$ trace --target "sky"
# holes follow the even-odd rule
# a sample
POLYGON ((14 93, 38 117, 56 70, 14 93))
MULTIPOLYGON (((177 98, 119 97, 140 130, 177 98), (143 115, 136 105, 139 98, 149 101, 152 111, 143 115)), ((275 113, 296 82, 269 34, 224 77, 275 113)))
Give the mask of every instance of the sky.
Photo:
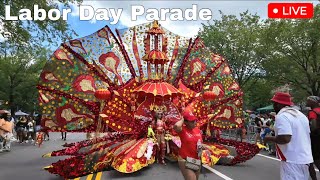
MULTIPOLYGON (((79 18, 79 8, 76 4, 72 4, 72 12, 68 18, 68 22, 72 28, 78 33, 79 37, 82 37, 90 34, 98 30, 106 25, 120 29, 122 28, 129 27, 139 24, 147 22, 146 17, 146 13, 138 17, 136 21, 131 21, 131 5, 140 5, 144 6, 145 11, 151 8, 157 8, 155 9, 166 8, 179 8, 183 10, 187 8, 192 8, 193 4, 197 5, 197 10, 199 11, 203 8, 209 8, 213 14, 212 19, 220 19, 219 9, 225 14, 229 14, 238 15, 242 12, 247 10, 253 14, 257 14, 264 19, 267 18, 267 8, 268 2, 264 1, 194 1, 120 1, 88 1, 84 0, 83 5, 90 5, 96 10, 99 8, 103 8, 109 10, 112 8, 118 9, 121 8, 123 9, 118 23, 114 25, 109 24, 114 20, 106 21, 101 21, 93 19, 80 21, 79 18)), ((201 23, 207 23, 207 21, 199 19, 199 17, 197 21, 171 21, 168 17, 165 21, 159 21, 160 24, 169 30, 179 35, 184 36, 191 37, 196 35, 199 30, 202 26, 201 23)))
MULTIPOLYGON (((88 1, 84 0, 82 5, 90 5, 96 10, 99 8, 103 8, 109 10, 114 7, 117 11, 121 7, 123 9, 118 23, 114 25, 109 24, 114 20, 106 21, 100 21, 95 19, 82 21, 79 20, 79 6, 72 4, 72 12, 68 18, 68 22, 72 28, 78 33, 79 37, 82 37, 90 34, 98 30, 106 25, 119 29, 132 26, 143 23, 148 22, 146 19, 146 12, 135 21, 131 21, 131 11, 132 5, 142 5, 146 11, 151 8, 161 9, 162 8, 179 8, 183 10, 187 8, 192 8, 192 5, 197 5, 197 9, 198 11, 203 8, 209 8, 213 14, 212 19, 219 19, 221 16, 219 11, 227 15, 237 15, 247 10, 251 13, 259 15, 263 19, 267 19, 267 11, 268 3, 273 2, 278 2, 280 1, 243 1, 239 0, 233 1, 149 1, 107 1, 103 0, 97 1, 88 1)), ((207 23, 207 21, 199 19, 196 21, 171 21, 168 17, 165 21, 159 21, 161 25, 176 34, 189 37, 195 36, 202 26, 202 23, 207 23)), ((301 2, 311 2, 315 4, 319 1, 298 1, 301 2)), ((286 3, 291 1, 282 1, 286 3)))
MULTIPOLYGON (((109 13, 111 8, 117 10, 122 9, 122 11, 119 22, 116 24, 111 24, 113 20, 105 21, 107 20, 97 20, 94 18, 91 20, 80 20, 79 15, 79 5, 75 4, 71 4, 71 8, 72 12, 68 15, 67 21, 70 26, 78 35, 73 37, 75 39, 89 35, 93 33, 107 25, 109 25, 112 29, 116 28, 120 29, 130 27, 139 24, 150 22, 146 20, 146 12, 135 21, 131 20, 131 9, 133 5, 139 5, 143 6, 145 11, 155 8, 157 9, 164 8, 170 9, 177 8, 184 10, 191 8, 195 5, 197 5, 197 12, 204 8, 210 9, 212 13, 212 20, 221 18, 219 11, 227 15, 235 15, 239 16, 239 14, 247 10, 252 14, 257 14, 263 19, 267 19, 267 13, 268 3, 273 2, 291 2, 282 0, 274 1, 253 0, 249 1, 236 0, 234 1, 211 1, 207 0, 199 1, 153 1, 149 0, 145 1, 122 1, 114 0, 108 1, 104 0, 94 1, 83 0, 82 5, 90 5, 95 11, 100 8, 105 9, 109 13)), ((172 32, 181 36, 191 37, 195 36, 202 27, 202 23, 206 24, 208 21, 199 19, 195 21, 190 21, 186 20, 182 21, 171 21, 167 15, 166 21, 158 21, 161 25, 172 32)), ((315 4, 319 3, 319 1, 293 1, 296 2, 311 2, 315 4)), ((5 39, 0 36, 0 43, 5 39)), ((60 4, 60 10, 64 7, 60 4)), ((0 24, 0 30, 1 28, 1 22, 0 24)))

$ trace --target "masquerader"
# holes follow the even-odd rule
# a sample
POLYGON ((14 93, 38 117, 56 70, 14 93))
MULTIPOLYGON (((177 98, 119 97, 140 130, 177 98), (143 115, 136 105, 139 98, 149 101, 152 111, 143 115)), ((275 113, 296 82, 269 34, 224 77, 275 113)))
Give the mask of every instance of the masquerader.
MULTIPOLYGON (((58 132, 71 132, 106 133, 103 137, 96 136, 90 139, 75 143, 65 144, 65 149, 48 153, 43 157, 60 156, 71 156, 65 160, 61 160, 45 168, 49 173, 57 174, 67 179, 74 178, 109 169, 114 169, 122 173, 133 173, 156 162, 163 164, 165 156, 173 160, 178 160, 179 152, 185 146, 181 134, 173 129, 174 125, 182 119, 186 110, 192 113, 197 120, 194 124, 196 129, 202 130, 208 137, 213 129, 226 129, 242 127, 244 122, 242 92, 237 82, 233 77, 226 59, 221 56, 210 51, 200 38, 190 39, 176 35, 162 27, 155 21, 123 30, 116 30, 116 34, 107 26, 88 36, 63 43, 55 52, 42 71, 38 85, 40 106, 44 118, 41 120, 42 129, 58 132)), ((260 151, 257 145, 217 137, 214 142, 202 142, 203 151, 198 154, 202 164, 213 166, 217 163, 231 165, 247 161, 260 151)))

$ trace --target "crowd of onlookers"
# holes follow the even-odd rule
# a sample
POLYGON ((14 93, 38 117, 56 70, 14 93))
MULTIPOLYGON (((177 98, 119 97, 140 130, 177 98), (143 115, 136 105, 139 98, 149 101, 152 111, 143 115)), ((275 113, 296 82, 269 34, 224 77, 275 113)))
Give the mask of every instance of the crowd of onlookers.
POLYGON ((265 144, 263 140, 267 135, 274 136, 274 126, 276 113, 274 112, 266 113, 262 114, 253 112, 249 113, 245 113, 245 121, 244 126, 236 129, 236 140, 244 141, 247 136, 250 143, 251 139, 255 144, 258 142, 262 144, 267 146, 265 149, 269 151, 271 155, 275 155, 275 147, 273 144, 269 143, 265 144), (251 137, 249 136, 253 136, 253 138, 251 137))
MULTIPOLYGON (((19 143, 26 143, 30 142, 34 144, 35 144, 36 138, 36 133, 40 131, 41 129, 41 124, 40 126, 41 118, 39 115, 34 117, 32 116, 23 116, 18 118, 15 122, 15 127, 14 129, 16 133, 16 138, 19 143)), ((46 134, 45 140, 49 140, 49 136, 50 135, 46 134)))
MULTIPOLYGON (((7 129, 6 131, 2 130, 3 133, 0 137, 0 152, 6 151, 10 151, 11 147, 11 142, 17 142, 21 144, 24 143, 30 143, 36 146, 36 142, 37 134, 41 129, 41 115, 35 116, 26 116, 12 117, 10 113, 2 113, 0 119, 1 119, 3 123, 1 124, 10 124, 11 128, 7 129)), ((44 140, 49 140, 49 136, 48 132, 43 132, 44 136, 44 140)))
POLYGON ((272 113, 264 114, 260 114, 256 116, 251 116, 254 117, 255 133, 255 143, 259 142, 267 146, 266 151, 267 149, 270 153, 270 155, 275 155, 275 148, 274 143, 266 143, 265 144, 264 139, 267 135, 272 136, 274 136, 275 135, 274 130, 275 117, 276 113, 274 112, 270 112, 272 113))

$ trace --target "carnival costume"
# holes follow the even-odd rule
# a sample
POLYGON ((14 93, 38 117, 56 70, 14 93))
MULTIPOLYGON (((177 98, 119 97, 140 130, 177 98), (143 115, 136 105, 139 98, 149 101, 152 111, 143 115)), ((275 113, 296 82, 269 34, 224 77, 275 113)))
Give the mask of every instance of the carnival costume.
MULTIPOLYGON (((213 128, 226 129, 242 126, 243 122, 242 99, 242 92, 238 84, 232 76, 228 63, 223 57, 210 51, 200 38, 190 39, 176 35, 160 26, 157 21, 122 30, 115 30, 117 37, 108 26, 88 36, 63 43, 54 53, 50 60, 43 69, 38 86, 40 103, 44 117, 41 125, 46 129, 57 132, 106 132, 106 136, 69 144, 65 144, 65 149, 48 153, 43 157, 71 155, 69 159, 61 160, 45 168, 51 173, 57 174, 66 178, 73 178, 112 168, 123 173, 132 173, 154 163, 157 158, 163 164, 165 155, 176 160, 181 142, 177 135, 173 130, 173 125, 182 118, 181 114, 184 109, 190 109, 198 119, 197 126, 205 132, 210 132, 213 128)), ((204 142, 204 150, 201 157, 203 163, 212 166, 218 162, 230 165, 246 161, 259 152, 258 146, 219 138, 216 142, 204 142)))

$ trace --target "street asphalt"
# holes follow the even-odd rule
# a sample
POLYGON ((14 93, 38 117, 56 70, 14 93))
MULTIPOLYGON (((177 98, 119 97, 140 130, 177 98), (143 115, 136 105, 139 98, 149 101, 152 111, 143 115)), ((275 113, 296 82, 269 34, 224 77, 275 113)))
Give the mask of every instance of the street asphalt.
MULTIPOLYGON (((43 145, 40 147, 29 144, 25 144, 13 143, 11 152, 6 152, 0 153, 0 180, 61 180, 61 177, 51 174, 44 170, 42 168, 65 157, 60 157, 42 158, 42 155, 52 151, 62 149, 61 145, 65 143, 61 138, 60 133, 50 133, 50 141, 45 141, 43 145)), ((279 161, 273 156, 268 156, 266 152, 262 151, 252 159, 244 163, 233 166, 223 166, 217 165, 212 168, 208 167, 203 170, 200 180, 279 180, 279 161)), ((132 179, 147 180, 183 180, 183 178, 176 163, 167 162, 167 166, 154 164, 135 173, 129 174, 123 174, 116 171, 106 171, 89 175, 85 177, 78 178, 75 180, 107 180, 111 179, 128 180, 132 179)), ((66 142, 70 143, 85 139, 85 134, 81 133, 68 133, 66 142)))

